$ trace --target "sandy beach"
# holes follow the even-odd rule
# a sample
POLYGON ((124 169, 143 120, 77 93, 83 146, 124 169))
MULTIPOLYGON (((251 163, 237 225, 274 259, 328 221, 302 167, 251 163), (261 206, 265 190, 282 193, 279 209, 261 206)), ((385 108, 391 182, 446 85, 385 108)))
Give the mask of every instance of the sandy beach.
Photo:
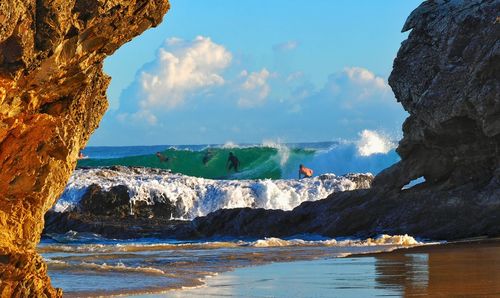
POLYGON ((331 259, 277 263, 260 266, 242 268, 207 279, 206 285, 198 288, 171 291, 161 294, 142 295, 133 297, 363 297, 386 296, 402 297, 417 296, 464 297, 492 297, 500 295, 500 243, 498 239, 417 247, 390 252, 331 259))

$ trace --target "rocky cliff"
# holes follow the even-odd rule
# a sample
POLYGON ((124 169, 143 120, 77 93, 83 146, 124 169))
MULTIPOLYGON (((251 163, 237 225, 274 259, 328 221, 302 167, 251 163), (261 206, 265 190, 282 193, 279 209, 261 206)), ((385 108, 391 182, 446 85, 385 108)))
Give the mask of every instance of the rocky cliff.
POLYGON ((440 183, 443 188, 453 188, 469 183, 488 183, 499 166, 500 114, 500 18, 500 0, 448 1, 427 1, 411 14, 404 26, 403 31, 411 30, 409 37, 402 45, 396 58, 389 82, 398 100, 410 114, 403 126, 404 137, 400 142, 397 151, 402 158, 401 162, 388 169, 377 178, 380 186, 399 189, 413 179, 420 177, 431 183, 440 183))
POLYGON ((27 297, 60 296, 61 292, 52 288, 44 264, 34 250, 44 226, 43 216, 62 192, 67 181, 76 164, 78 152, 86 143, 90 135, 94 131, 107 107, 106 91, 110 78, 102 72, 103 59, 112 53, 120 46, 145 30, 160 23, 169 6, 168 0, 111 0, 14 0, 0 2, 0 123, 0 296, 27 297))
POLYGON ((404 136, 397 149, 402 160, 375 177, 372 189, 333 194, 324 200, 304 203, 290 212, 281 211, 246 209, 222 210, 194 220, 189 228, 176 233, 185 237, 208 237, 216 235, 249 236, 287 236, 303 233, 317 233, 332 237, 358 235, 364 237, 380 233, 405 234, 436 239, 453 239, 476 236, 500 236, 500 0, 435 0, 422 3, 410 16, 402 31, 412 30, 399 50, 389 82, 397 98, 410 115, 403 125, 404 136), (422 178, 426 181, 410 188, 404 186, 416 178, 422 178))

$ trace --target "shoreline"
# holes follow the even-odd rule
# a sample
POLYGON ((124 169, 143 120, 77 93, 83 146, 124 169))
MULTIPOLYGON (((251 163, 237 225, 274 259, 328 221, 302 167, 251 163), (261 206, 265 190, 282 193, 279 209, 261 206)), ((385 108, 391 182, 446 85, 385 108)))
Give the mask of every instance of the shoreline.
MULTIPOLYGON (((301 283, 307 282, 297 278, 303 267, 310 271, 304 278, 311 280, 319 280, 325 285, 329 283, 325 279, 337 274, 334 283, 345 279, 341 272, 360 272, 356 274, 372 273, 363 277, 364 283, 361 287, 367 292, 362 295, 397 295, 394 291, 394 286, 400 290, 407 285, 403 282, 409 278, 419 285, 419 293, 427 289, 421 285, 428 283, 431 277, 436 275, 443 276, 464 273, 463 268, 469 268, 473 271, 479 266, 490 274, 471 280, 477 284, 483 284, 488 281, 485 277, 490 276, 500 278, 500 238, 483 238, 481 239, 468 239, 447 243, 426 244, 410 247, 400 247, 388 251, 332 255, 324 254, 305 256, 289 259, 285 258, 253 263, 241 266, 227 267, 218 272, 213 272, 195 280, 194 276, 179 276, 179 278, 192 281, 182 286, 177 286, 162 288, 137 289, 132 291, 119 291, 114 293, 92 292, 74 292, 65 293, 69 297, 96 296, 129 297, 141 298, 152 297, 216 296, 228 295, 227 290, 236 291, 236 296, 252 296, 249 287, 256 286, 265 286, 262 283, 287 282, 294 286, 308 286, 301 283), (447 262, 454 260, 444 268, 438 264, 442 261, 447 262), (256 279, 260 272, 264 272, 262 278, 256 279), (330 268, 328 272, 322 272, 323 268, 330 268), (464 259, 456 256, 469 256, 464 259), (319 267, 319 272, 313 269, 319 267), (471 253, 473 262, 471 266, 471 253), (383 282, 387 277, 389 281, 383 282), (377 283, 383 283, 375 287, 377 283), (394 277, 395 272, 398 276, 394 277)), ((288 289, 278 289, 277 292, 267 293, 256 297, 272 295, 274 297, 286 297, 290 295, 280 292, 288 289)), ((317 297, 327 297, 330 291, 326 289, 311 289, 317 291, 317 297)), ((443 284, 448 292, 453 290, 448 281, 443 284)), ((356 278, 348 277, 349 283, 358 282, 356 278)), ((481 294, 477 289, 471 294, 481 294)), ((265 248, 262 253, 271 253, 265 248)), ((355 287, 351 284, 346 287, 355 287)))
POLYGON ((295 280, 287 285, 293 289, 307 286, 295 279, 299 275, 315 274, 314 268, 318 268, 317 275, 309 278, 324 286, 331 283, 324 278, 336 272, 336 278, 342 279, 345 273, 350 276, 363 273, 355 270, 373 269, 376 274, 362 277, 367 279, 363 284, 334 287, 340 280, 334 278, 333 287, 319 289, 315 287, 314 297, 327 297, 342 292, 342 296, 356 296, 360 294, 377 295, 396 295, 401 296, 410 295, 495 295, 500 293, 500 284, 496 283, 500 277, 500 238, 473 240, 467 239, 449 243, 426 245, 407 248, 398 248, 392 251, 363 254, 355 254, 343 257, 324 258, 286 262, 278 262, 234 269, 204 280, 204 285, 192 288, 171 290, 155 294, 125 295, 125 297, 143 298, 160 297, 183 297, 187 295, 191 297, 226 296, 267 297, 286 297, 293 292, 287 291, 286 286, 276 285, 288 279, 295 280), (322 272, 322 267, 330 267, 332 272, 322 272), (482 269, 483 274, 476 274, 478 268, 482 269), (475 258, 459 258, 464 256, 475 256, 475 258), (451 265, 451 267, 442 266, 445 264, 451 265))

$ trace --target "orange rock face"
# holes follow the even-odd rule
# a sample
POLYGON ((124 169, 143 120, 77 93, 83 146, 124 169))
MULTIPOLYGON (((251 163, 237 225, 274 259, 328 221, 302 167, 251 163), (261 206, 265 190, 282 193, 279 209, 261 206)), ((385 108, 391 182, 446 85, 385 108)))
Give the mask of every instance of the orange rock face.
POLYGON ((168 0, 11 0, 0 1, 0 297, 52 297, 61 296, 62 292, 51 287, 44 263, 35 250, 44 225, 43 216, 62 192, 69 177, 75 166, 79 150, 84 147, 90 135, 97 127, 107 107, 106 91, 110 78, 102 72, 103 59, 123 44, 150 27, 158 26, 169 7, 168 0))

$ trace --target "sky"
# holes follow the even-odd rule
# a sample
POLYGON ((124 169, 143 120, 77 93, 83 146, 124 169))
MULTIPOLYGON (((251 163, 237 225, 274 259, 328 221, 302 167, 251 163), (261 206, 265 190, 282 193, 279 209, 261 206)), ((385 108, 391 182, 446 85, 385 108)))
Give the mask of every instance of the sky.
POLYGON ((105 60, 104 71, 113 78, 107 92, 110 105, 99 127, 91 138, 88 145, 103 146, 205 144, 281 142, 287 143, 346 140, 356 139, 363 130, 371 130, 395 138, 401 137, 401 126, 407 114, 396 100, 387 82, 398 48, 408 33, 400 33, 407 16, 423 1, 411 0, 313 0, 309 1, 287 0, 171 0, 171 8, 157 28, 150 29, 123 46, 105 60))

